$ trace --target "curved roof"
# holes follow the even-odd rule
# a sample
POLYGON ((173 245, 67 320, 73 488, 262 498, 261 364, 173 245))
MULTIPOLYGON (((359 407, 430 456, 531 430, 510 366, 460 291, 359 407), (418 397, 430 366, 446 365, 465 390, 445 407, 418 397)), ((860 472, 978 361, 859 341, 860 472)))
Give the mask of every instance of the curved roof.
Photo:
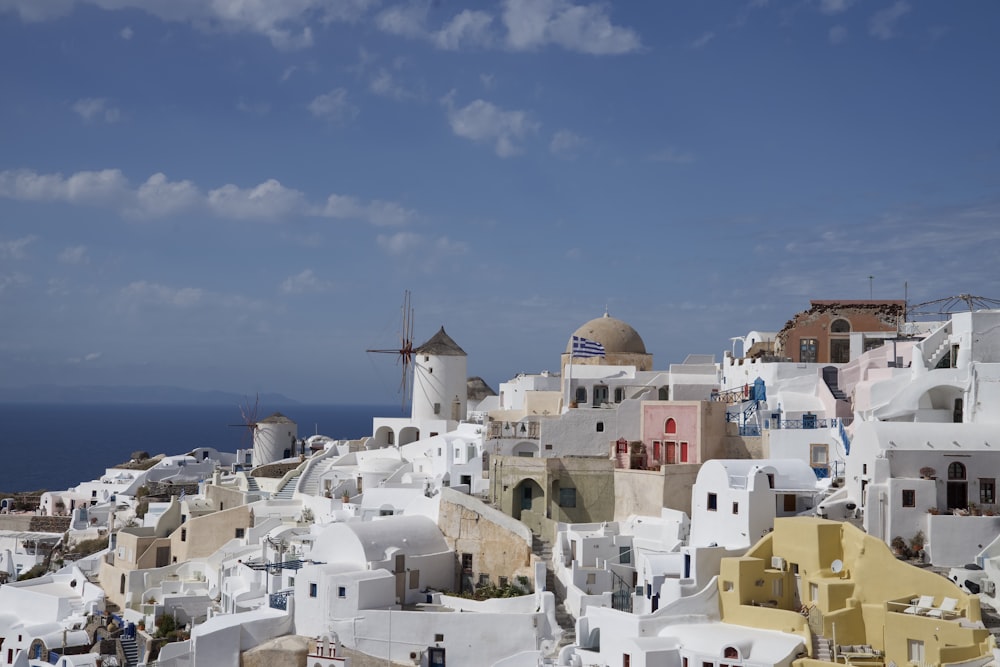
POLYGON ((427 341, 415 349, 414 352, 421 354, 441 356, 467 356, 464 350, 447 334, 442 326, 438 332, 427 341))
POLYGON ((636 330, 625 322, 611 317, 606 312, 603 316, 592 320, 582 325, 575 331, 567 342, 566 353, 572 353, 572 336, 578 336, 601 343, 605 347, 605 354, 647 354, 643 340, 636 330))

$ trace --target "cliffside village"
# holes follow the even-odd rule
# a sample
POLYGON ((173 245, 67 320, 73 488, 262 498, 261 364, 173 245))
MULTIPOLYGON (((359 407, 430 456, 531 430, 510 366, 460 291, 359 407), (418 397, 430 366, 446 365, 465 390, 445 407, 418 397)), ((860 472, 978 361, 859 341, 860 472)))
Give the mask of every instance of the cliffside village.
POLYGON ((992 619, 1000 576, 1000 310, 965 308, 914 322, 904 301, 814 301, 777 331, 740 335, 720 358, 697 354, 659 371, 634 327, 605 313, 570 334, 556 373, 518 374, 494 391, 467 374, 467 354, 443 329, 414 349, 411 417, 374 419, 371 437, 347 441, 319 435, 300 437, 294 419, 278 413, 249 422, 253 446, 231 453, 206 447, 107 470, 101 478, 42 495, 34 513, 16 514, 12 498, 0 501, 0 665, 211 667, 291 666, 656 667, 820 667, 824 664, 979 667, 995 664, 998 654, 992 619), (99 551, 82 556, 77 547, 97 541, 99 551))

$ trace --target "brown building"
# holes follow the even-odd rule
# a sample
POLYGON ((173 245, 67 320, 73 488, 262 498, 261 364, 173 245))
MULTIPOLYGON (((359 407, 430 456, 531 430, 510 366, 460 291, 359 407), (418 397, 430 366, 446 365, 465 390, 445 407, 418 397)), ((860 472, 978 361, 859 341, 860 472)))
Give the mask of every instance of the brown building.
MULTIPOLYGON (((897 331, 905 316, 906 302, 902 300, 812 300, 810 309, 799 313, 789 320, 777 335, 776 353, 795 362, 806 363, 845 363, 851 360, 851 334, 856 332, 871 333, 884 333, 897 331)), ((881 344, 881 340, 873 339, 872 344, 881 344)))

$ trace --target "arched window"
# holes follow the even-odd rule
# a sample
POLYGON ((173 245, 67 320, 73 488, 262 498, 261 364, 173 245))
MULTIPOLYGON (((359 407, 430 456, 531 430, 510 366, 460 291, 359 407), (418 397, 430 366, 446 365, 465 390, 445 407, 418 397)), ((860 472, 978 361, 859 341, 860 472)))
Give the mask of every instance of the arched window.
POLYGON ((843 319, 838 319, 831 322, 830 329, 831 333, 849 333, 851 330, 850 324, 847 320, 843 319))
POLYGON ((672 418, 668 418, 665 423, 664 429, 664 433, 669 435, 670 434, 676 434, 676 421, 672 418))
POLYGON ((739 655, 738 651, 735 647, 731 646, 727 646, 724 650, 724 657, 727 659, 738 659, 739 655))
POLYGON ((669 391, 668 387, 664 386, 659 388, 658 393, 658 400, 669 400, 669 391))
POLYGON ((948 480, 966 480, 966 469, 963 463, 957 462, 952 462, 948 468, 948 480))

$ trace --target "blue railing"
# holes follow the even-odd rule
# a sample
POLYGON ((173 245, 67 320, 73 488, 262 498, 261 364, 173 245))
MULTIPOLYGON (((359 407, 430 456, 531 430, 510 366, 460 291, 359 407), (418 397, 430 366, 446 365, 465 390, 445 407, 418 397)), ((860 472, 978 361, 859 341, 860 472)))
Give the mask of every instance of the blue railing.
POLYGON ((269 607, 274 609, 287 610, 287 601, 289 597, 293 595, 294 592, 289 590, 276 593, 270 594, 269 599, 269 607))
POLYGON ((850 447, 851 443, 845 428, 842 420, 840 420, 838 429, 840 437, 845 448, 845 454, 848 455, 850 454, 850 447))

